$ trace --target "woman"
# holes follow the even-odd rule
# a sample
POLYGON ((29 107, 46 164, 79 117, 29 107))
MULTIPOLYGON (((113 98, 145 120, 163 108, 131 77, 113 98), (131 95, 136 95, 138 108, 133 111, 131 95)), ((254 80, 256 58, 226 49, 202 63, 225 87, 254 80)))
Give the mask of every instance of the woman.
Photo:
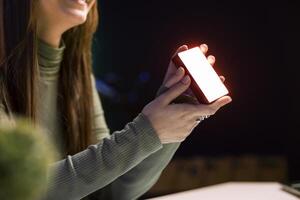
MULTIPOLYGON (((110 134, 106 125, 100 101, 96 91, 91 69, 91 46, 92 38, 97 26, 97 0, 2 0, 0 7, 1 15, 0 26, 1 101, 0 119, 7 118, 13 121, 15 114, 30 118, 32 122, 43 127, 54 140, 61 154, 61 160, 52 165, 50 171, 55 172, 50 183, 45 199, 80 199, 98 190, 93 198, 114 199, 135 199, 142 195, 154 184, 180 144, 190 133, 197 124, 197 119, 201 116, 214 114, 218 109, 231 101, 230 97, 224 97, 210 105, 170 104, 170 102, 188 89, 190 82, 189 76, 184 76, 184 71, 181 67, 176 72, 174 64, 170 64, 162 86, 171 88, 159 96, 146 106, 139 115, 122 130, 110 134)), ((187 46, 181 46, 177 52, 187 49, 187 46)), ((202 44, 203 51, 207 52, 207 47, 202 44)))

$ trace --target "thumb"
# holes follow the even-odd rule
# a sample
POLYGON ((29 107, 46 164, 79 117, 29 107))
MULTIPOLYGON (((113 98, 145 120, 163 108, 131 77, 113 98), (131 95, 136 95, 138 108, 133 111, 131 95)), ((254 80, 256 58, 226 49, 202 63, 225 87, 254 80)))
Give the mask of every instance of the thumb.
POLYGON ((179 53, 183 51, 188 50, 188 46, 187 45, 183 45, 179 47, 173 55, 172 57, 174 57, 179 53))
POLYGON ((191 81, 190 77, 187 74, 181 81, 172 86, 170 89, 158 97, 158 100, 162 102, 163 105, 167 105, 171 103, 173 100, 179 96, 189 88, 191 81))

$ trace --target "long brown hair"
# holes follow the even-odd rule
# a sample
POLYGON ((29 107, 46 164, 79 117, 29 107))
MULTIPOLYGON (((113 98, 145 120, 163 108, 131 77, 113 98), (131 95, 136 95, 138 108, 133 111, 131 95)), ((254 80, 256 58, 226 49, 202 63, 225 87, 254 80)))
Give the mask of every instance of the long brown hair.
MULTIPOLYGON (((37 0, 27 0, 23 1, 17 0, 0 0, 0 86, 1 100, 6 109, 7 113, 12 113, 27 117, 34 122, 36 121, 36 102, 38 98, 38 86, 39 72, 37 54, 37 25, 35 13, 35 8, 37 0)), ((93 35, 96 30, 98 23, 98 19, 97 4, 95 4, 88 15, 86 23, 69 30, 63 34, 63 39, 66 45, 59 78, 58 101, 58 109, 60 113, 66 147, 65 154, 73 154, 85 149, 92 141, 91 131, 92 127, 92 108, 91 63, 91 48, 93 35)))

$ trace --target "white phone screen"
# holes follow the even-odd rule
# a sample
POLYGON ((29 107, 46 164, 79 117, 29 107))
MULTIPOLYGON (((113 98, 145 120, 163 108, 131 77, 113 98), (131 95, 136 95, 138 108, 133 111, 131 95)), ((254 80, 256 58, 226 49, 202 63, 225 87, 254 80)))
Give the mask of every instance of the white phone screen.
POLYGON ((190 74, 209 102, 212 102, 217 99, 223 96, 228 94, 228 90, 222 82, 220 78, 213 68, 207 60, 207 59, 199 47, 197 47, 178 53, 179 58, 181 59, 183 63, 186 67, 190 74))

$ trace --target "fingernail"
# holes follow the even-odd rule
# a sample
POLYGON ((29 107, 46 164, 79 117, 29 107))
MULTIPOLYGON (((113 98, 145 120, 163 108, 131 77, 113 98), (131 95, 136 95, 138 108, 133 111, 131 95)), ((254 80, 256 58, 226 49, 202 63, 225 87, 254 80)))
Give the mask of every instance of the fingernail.
POLYGON ((205 51, 207 51, 208 47, 206 44, 201 44, 200 47, 205 51))
POLYGON ((191 78, 187 75, 182 79, 182 83, 187 84, 189 83, 190 79, 191 78))
POLYGON ((211 55, 207 58, 210 59, 208 60, 215 61, 215 57, 211 55))
POLYGON ((176 72, 176 75, 181 75, 183 71, 184 71, 182 67, 179 67, 176 72))

